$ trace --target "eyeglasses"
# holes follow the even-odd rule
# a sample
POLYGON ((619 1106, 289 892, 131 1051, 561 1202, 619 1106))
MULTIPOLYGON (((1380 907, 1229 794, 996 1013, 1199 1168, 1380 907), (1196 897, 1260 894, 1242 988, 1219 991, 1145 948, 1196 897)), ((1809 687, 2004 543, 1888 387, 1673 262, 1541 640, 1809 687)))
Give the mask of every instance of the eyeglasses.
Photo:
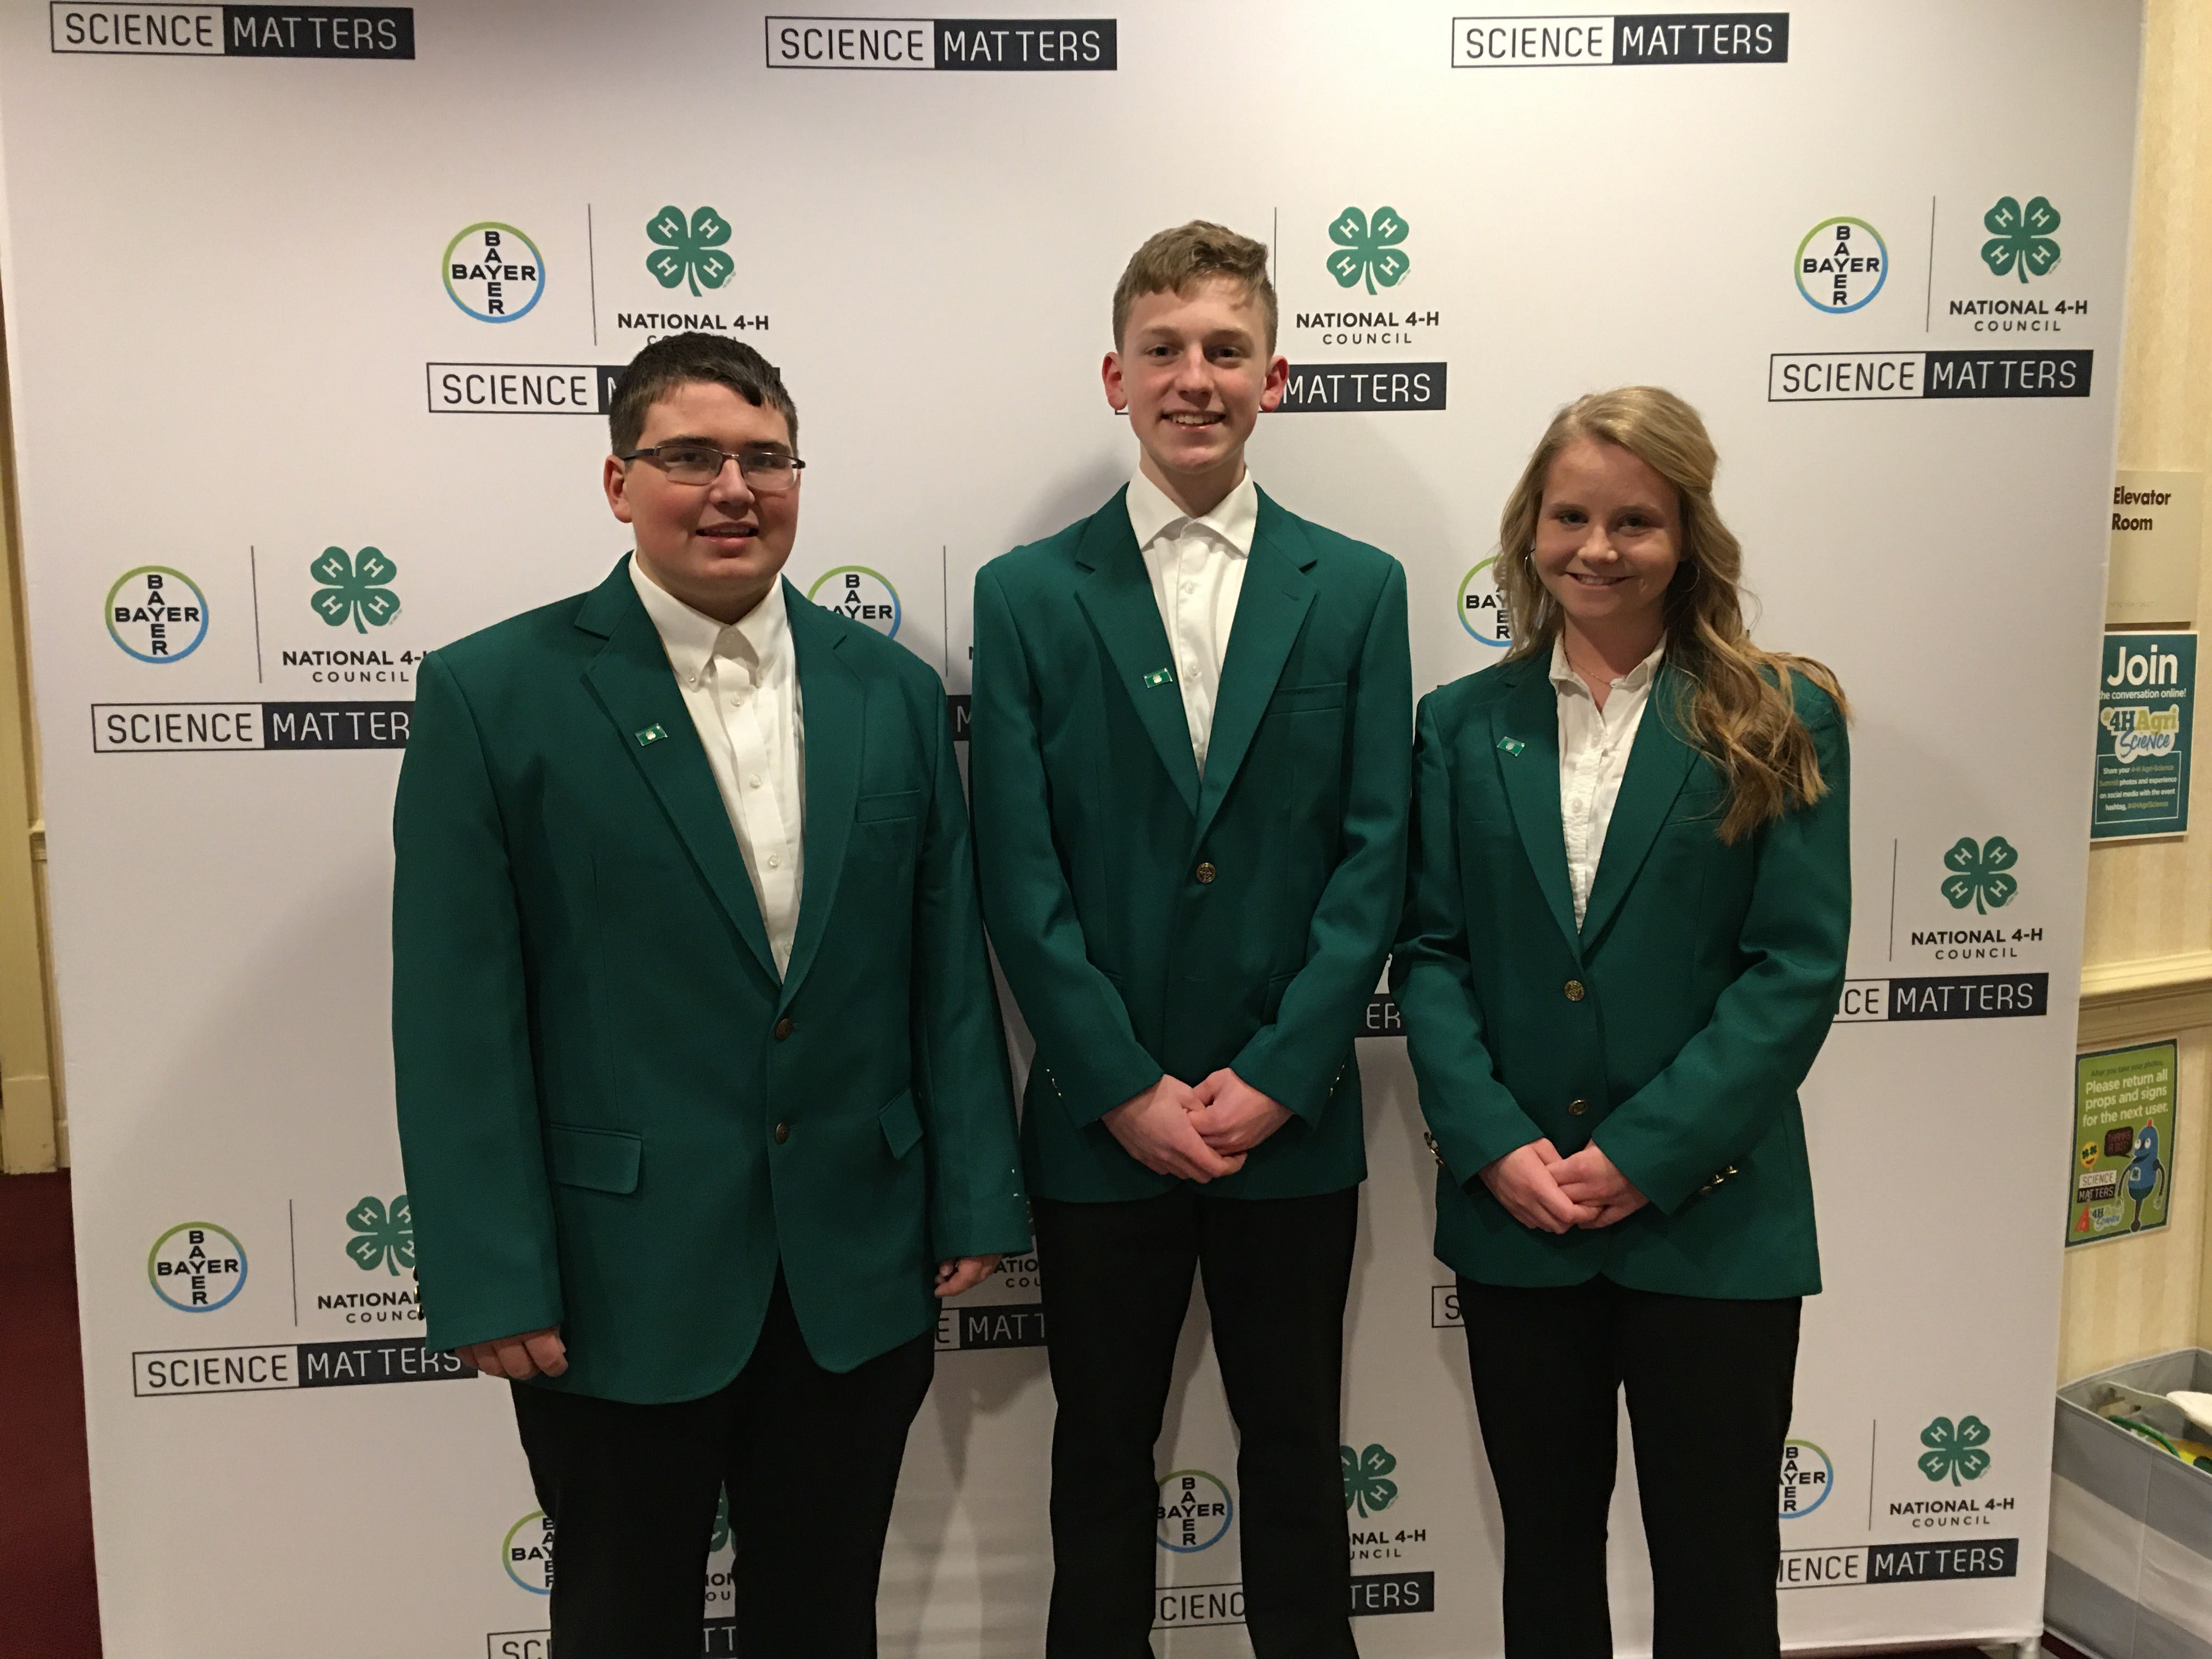
POLYGON ((702 487, 716 482, 726 463, 735 462, 748 489, 759 495, 776 495, 793 489, 805 463, 787 452, 774 449, 750 450, 732 453, 702 443, 680 442, 641 448, 616 456, 622 461, 648 459, 659 466, 672 483, 702 487))

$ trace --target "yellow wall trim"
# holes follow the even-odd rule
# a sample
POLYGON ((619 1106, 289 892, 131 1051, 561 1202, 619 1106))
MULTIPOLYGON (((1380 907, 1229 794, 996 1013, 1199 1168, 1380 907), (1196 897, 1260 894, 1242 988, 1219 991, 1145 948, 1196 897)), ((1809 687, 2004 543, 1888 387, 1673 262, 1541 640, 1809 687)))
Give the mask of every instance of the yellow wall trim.
POLYGON ((2212 950, 2084 966, 2082 978, 2077 1041, 2082 1048, 2096 1048, 2172 1036, 2191 1027, 2212 1026, 2212 950))

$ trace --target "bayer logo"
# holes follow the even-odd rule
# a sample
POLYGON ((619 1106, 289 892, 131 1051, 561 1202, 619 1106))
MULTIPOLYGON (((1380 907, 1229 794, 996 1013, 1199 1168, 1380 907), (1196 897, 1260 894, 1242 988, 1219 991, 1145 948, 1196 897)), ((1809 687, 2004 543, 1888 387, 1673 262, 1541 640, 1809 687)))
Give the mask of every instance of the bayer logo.
POLYGON ((807 597, 820 605, 860 623, 888 637, 896 637, 902 620, 902 607, 896 590, 884 574, 867 567, 844 566, 826 572, 808 588, 807 597))
POLYGON ((1823 221, 1806 234, 1796 258, 1796 281, 1802 295, 1817 309, 1834 315, 1855 312, 1873 301, 1886 282, 1889 259, 1881 234, 1867 221, 1852 217, 1838 217, 1823 221))
POLYGON ((453 302, 471 318, 490 323, 511 322, 529 313, 542 295, 546 277, 544 260, 532 240, 516 227, 488 221, 465 228, 450 242, 443 261, 444 285, 453 302))
POLYGON ((1810 1441, 1792 1439, 1784 1443, 1779 1475, 1778 1516, 1784 1521, 1801 1518, 1821 1505, 1834 1485, 1832 1464, 1823 1449, 1810 1441))
POLYGON ((1503 595, 1496 583, 1496 557, 1480 562, 1466 574, 1459 586, 1456 603, 1460 624, 1478 644, 1500 652, 1509 647, 1512 640, 1510 621, 1503 595))
POLYGON ((507 1574, 516 1585, 536 1595, 550 1595, 553 1583, 554 1523, 543 1511, 534 1511, 520 1519, 509 1530, 502 1544, 503 1562, 507 1574))
POLYGON ((1161 1547, 1178 1553, 1195 1553, 1210 1547, 1226 1534, 1233 1516, 1234 1504, 1224 1484, 1211 1474, 1199 1470, 1176 1470, 1159 1480, 1157 1540, 1161 1547))
POLYGON ((243 1287, 247 1273, 246 1253, 234 1234, 211 1222, 194 1221, 172 1226, 156 1239, 148 1256, 148 1275, 154 1291, 169 1306, 187 1312, 210 1312, 229 1304, 243 1287))
POLYGON ((118 579, 106 598, 106 626, 116 645, 140 661, 159 664, 173 662, 190 654, 205 639, 209 611, 204 597, 189 576, 173 568, 148 566, 131 569, 118 579))

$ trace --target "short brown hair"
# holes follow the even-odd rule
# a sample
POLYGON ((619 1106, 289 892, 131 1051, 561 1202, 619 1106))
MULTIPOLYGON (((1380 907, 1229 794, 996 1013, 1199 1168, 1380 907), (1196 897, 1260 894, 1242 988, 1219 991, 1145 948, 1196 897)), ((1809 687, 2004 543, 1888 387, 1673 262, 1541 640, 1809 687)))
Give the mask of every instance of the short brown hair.
POLYGON ((784 415, 795 451, 799 423, 795 406, 776 368, 750 345, 719 335, 691 331, 665 337, 642 348, 623 373, 610 406, 609 421, 613 450, 618 454, 635 448, 651 405, 685 385, 701 383, 725 386, 757 408, 768 407, 784 415))
POLYGON ((1243 282, 1264 317, 1267 353, 1273 354, 1278 325, 1278 301, 1268 273, 1269 251, 1266 245, 1214 222, 1194 221, 1153 234, 1133 253, 1115 289, 1112 311, 1113 339, 1117 350, 1121 346, 1129 313, 1136 299, 1157 292, 1186 294, 1200 282, 1216 276, 1243 282))

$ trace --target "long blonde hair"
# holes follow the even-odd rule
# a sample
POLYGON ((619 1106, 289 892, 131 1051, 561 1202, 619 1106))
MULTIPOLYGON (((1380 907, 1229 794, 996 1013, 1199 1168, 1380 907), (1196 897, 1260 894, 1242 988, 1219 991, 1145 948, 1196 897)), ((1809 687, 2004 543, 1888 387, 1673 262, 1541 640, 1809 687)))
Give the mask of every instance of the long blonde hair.
POLYGON ((1564 622, 1561 608, 1538 576, 1533 556, 1547 480, 1555 457, 1573 442, 1587 438, 1615 445, 1652 467, 1677 493, 1681 526, 1681 562, 1664 598, 1666 659, 1691 687, 1674 714, 1695 746, 1726 773, 1729 804, 1717 831, 1723 842, 1735 842, 1793 807, 1817 801, 1827 792, 1811 734, 1795 710, 1792 675, 1802 674, 1829 695, 1844 717, 1848 705, 1833 672, 1814 659, 1762 649, 1748 637, 1740 600, 1741 544, 1719 516, 1711 497, 1717 456, 1700 416, 1692 406, 1662 387, 1631 386, 1584 396, 1558 411, 1501 513, 1498 580, 1515 639, 1507 660, 1549 653, 1564 622))

